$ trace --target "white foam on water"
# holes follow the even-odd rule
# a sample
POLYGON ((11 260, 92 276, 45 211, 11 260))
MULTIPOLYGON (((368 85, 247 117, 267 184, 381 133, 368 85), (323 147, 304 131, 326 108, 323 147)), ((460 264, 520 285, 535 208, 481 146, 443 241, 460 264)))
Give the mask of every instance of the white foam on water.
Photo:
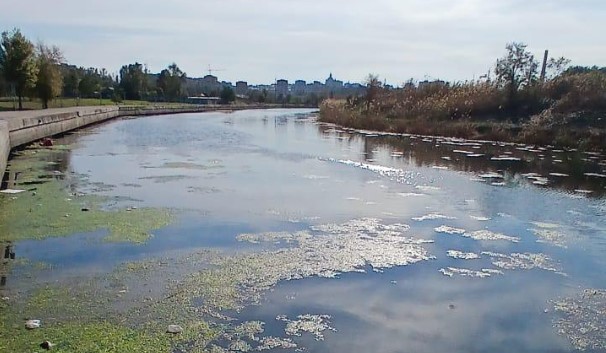
POLYGON ((479 230, 471 232, 462 234, 462 236, 470 238, 475 240, 490 241, 500 241, 498 240, 508 241, 516 243, 520 241, 520 238, 486 230, 479 230))
POLYGON ((431 213, 429 214, 417 217, 413 217, 412 220, 419 221, 431 220, 442 219, 456 219, 456 217, 448 216, 437 213, 431 213))
POLYGON ((434 231, 440 233, 455 234, 463 235, 466 231, 465 229, 456 228, 444 225, 442 225, 442 226, 434 228, 434 231))
POLYGON ((455 275, 466 277, 479 278, 485 278, 490 277, 494 274, 499 274, 493 270, 487 269, 483 269, 479 271, 462 268, 448 267, 446 268, 441 268, 439 271, 444 275, 449 277, 453 277, 455 275))
POLYGON ((488 221, 492 219, 488 217, 478 216, 470 215, 469 217, 475 220, 480 221, 488 221))
POLYGON ((540 253, 513 253, 509 255, 505 254, 487 251, 483 251, 481 255, 491 256, 493 265, 504 270, 513 270, 520 269, 525 270, 540 269, 556 273, 565 276, 566 274, 562 272, 561 267, 547 255, 540 253))
POLYGON ((468 252, 464 252, 457 250, 448 250, 447 252, 447 256, 451 257, 451 258, 467 260, 476 259, 480 259, 480 255, 475 253, 468 252))
POLYGON ((504 178, 504 176, 498 173, 491 172, 487 173, 478 175, 478 177, 486 179, 497 178, 504 178))
POLYGON ((442 189, 439 187, 427 185, 417 185, 415 188, 422 191, 437 191, 442 189))
POLYGON ((521 158, 509 156, 507 155, 502 155, 500 156, 491 158, 492 161, 521 161, 521 158))

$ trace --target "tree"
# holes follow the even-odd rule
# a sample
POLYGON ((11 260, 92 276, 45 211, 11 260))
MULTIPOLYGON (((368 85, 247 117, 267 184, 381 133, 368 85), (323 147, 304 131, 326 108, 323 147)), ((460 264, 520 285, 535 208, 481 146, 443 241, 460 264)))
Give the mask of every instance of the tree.
POLYGON ((228 86, 224 86, 220 94, 221 102, 224 104, 228 104, 231 102, 235 101, 236 97, 234 90, 230 87, 228 86))
POLYGON ((148 88, 146 75, 143 70, 143 65, 137 63, 122 66, 120 73, 120 87, 123 91, 126 99, 139 100, 145 95, 147 95, 147 90, 148 88))
POLYGON ((184 85, 187 77, 186 73, 182 72, 175 62, 174 64, 169 65, 167 69, 162 70, 159 76, 157 83, 158 88, 160 88, 164 94, 165 98, 170 101, 175 101, 179 99, 183 94, 182 88, 184 85))
POLYGON ((369 74, 365 82, 367 87, 366 92, 366 109, 368 110, 371 104, 376 100, 379 93, 381 89, 382 85, 377 75, 369 74))
POLYGON ((36 83, 37 69, 34 45, 26 38, 21 33, 17 28, 12 31, 2 33, 2 40, 0 44, 0 70, 5 80, 10 84, 14 85, 16 95, 18 96, 19 105, 19 109, 22 110, 22 99, 29 89, 33 88, 36 83))
POLYGON ((495 71, 497 78, 497 84, 501 87, 507 89, 508 93, 508 99, 510 107, 514 107, 517 92, 522 88, 532 85, 537 79, 538 64, 532 54, 526 50, 527 44, 517 42, 513 42, 506 45, 507 54, 502 58, 497 60, 495 71))
POLYGON ((61 94, 63 84, 63 80, 59 66, 63 58, 62 54, 58 47, 55 46, 49 47, 40 42, 37 46, 37 65, 39 70, 37 77, 35 89, 38 97, 42 101, 43 109, 48 109, 48 102, 61 94))

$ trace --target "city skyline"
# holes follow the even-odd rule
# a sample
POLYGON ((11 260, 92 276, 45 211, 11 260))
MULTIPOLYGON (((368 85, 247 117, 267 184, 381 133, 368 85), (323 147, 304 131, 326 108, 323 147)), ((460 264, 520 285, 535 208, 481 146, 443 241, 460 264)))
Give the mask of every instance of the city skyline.
POLYGON ((241 80, 254 84, 269 83, 281 78, 289 80, 323 81, 330 71, 346 82, 362 82, 369 73, 377 74, 391 84, 400 85, 407 80, 441 79, 455 81, 477 78, 490 70, 497 58, 505 53, 505 44, 514 41, 525 42, 538 58, 546 48, 554 57, 565 56, 575 65, 605 65, 606 49, 601 44, 601 23, 606 11, 606 4, 596 0, 588 0, 571 3, 554 0, 537 2, 514 0, 491 2, 476 0, 449 1, 441 0, 400 2, 389 0, 380 0, 370 3, 359 1, 336 1, 327 3, 314 0, 305 3, 273 0, 258 3, 242 0, 226 2, 211 0, 203 2, 184 0, 174 2, 148 1, 131 1, 126 9, 123 2, 108 0, 101 3, 83 3, 72 0, 64 0, 50 3, 31 0, 24 0, 2 9, 0 21, 7 31, 16 26, 34 41, 40 40, 60 47, 69 63, 86 67, 103 67, 114 73, 123 65, 136 62, 147 64, 151 72, 158 72, 174 61, 191 77, 202 77, 207 74, 209 65, 217 71, 212 74, 230 82, 241 80))

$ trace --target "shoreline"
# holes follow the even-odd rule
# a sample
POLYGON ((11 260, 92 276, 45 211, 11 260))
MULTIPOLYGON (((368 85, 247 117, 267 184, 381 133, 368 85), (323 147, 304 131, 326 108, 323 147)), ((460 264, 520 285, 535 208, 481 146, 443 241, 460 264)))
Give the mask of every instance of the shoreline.
POLYGON ((392 119, 376 114, 370 116, 340 107, 334 107, 321 106, 318 121, 356 130, 366 130, 385 133, 402 134, 425 136, 437 136, 479 141, 494 141, 529 145, 548 146, 591 151, 606 151, 606 127, 589 125, 581 126, 569 123, 566 116, 559 117, 560 124, 544 124, 528 120, 524 122, 514 123, 507 121, 497 121, 489 119, 468 119, 429 121, 420 119, 392 119))

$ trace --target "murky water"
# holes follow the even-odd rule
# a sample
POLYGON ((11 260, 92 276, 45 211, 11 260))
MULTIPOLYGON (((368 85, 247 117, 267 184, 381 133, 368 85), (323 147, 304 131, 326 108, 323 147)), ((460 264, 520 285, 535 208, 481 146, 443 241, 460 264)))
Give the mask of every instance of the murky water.
MULTIPOLYGON (((87 182, 77 190, 111 197, 106 208, 153 207, 172 209, 177 215, 175 222, 154 232, 154 237, 142 245, 101 242, 104 230, 60 238, 21 241, 10 245, 15 257, 46 265, 38 269, 18 264, 2 271, 2 292, 26 291, 34 283, 55 283, 108 272, 123 263, 163 257, 179 258, 182 254, 210 248, 226 254, 245 254, 284 249, 293 263, 289 271, 276 275, 276 282, 264 290, 258 305, 246 305, 232 316, 238 321, 262 320, 266 336, 287 337, 310 352, 565 352, 575 349, 566 334, 559 334, 552 302, 579 294, 586 288, 604 288, 606 274, 606 155, 541 147, 429 137, 388 135, 348 131, 318 123, 304 110, 272 110, 162 116, 115 121, 64 137, 63 141, 75 144, 72 150, 54 154, 56 175, 83 175, 87 182)), ((4 183, 11 188, 32 188, 21 183, 14 169, 4 183)), ((225 338, 217 344, 230 348, 225 338)))

